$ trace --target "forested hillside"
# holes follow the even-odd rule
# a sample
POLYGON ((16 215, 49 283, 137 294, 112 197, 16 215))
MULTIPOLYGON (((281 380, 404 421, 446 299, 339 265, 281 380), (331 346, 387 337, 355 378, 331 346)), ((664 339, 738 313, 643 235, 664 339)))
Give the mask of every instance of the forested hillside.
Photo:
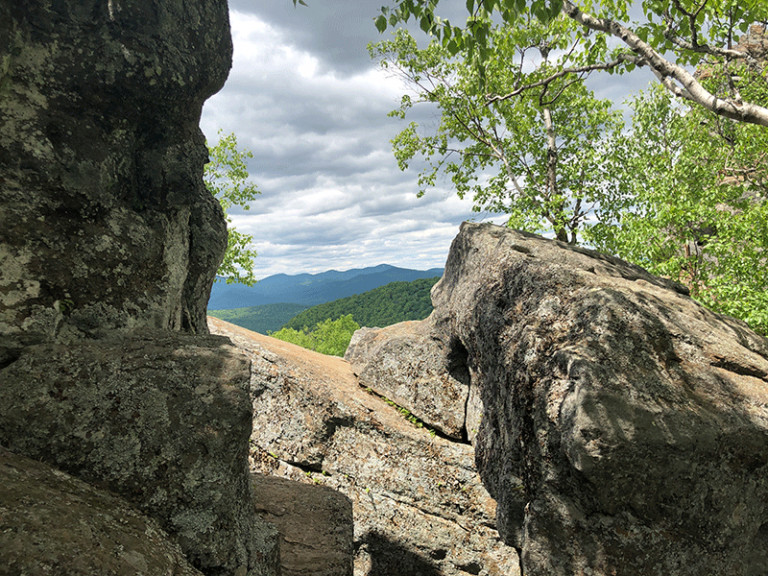
POLYGON ((440 277, 434 277, 407 282, 394 282, 367 292, 318 305, 303 311, 290 320, 284 327, 296 330, 313 327, 327 319, 335 320, 350 314, 360 326, 381 327, 407 320, 419 320, 427 317, 433 311, 429 292, 440 277))
POLYGON ((276 330, 299 313, 307 308, 307 305, 286 303, 268 304, 241 308, 221 310, 209 310, 208 315, 212 316, 253 331, 263 334, 276 330))

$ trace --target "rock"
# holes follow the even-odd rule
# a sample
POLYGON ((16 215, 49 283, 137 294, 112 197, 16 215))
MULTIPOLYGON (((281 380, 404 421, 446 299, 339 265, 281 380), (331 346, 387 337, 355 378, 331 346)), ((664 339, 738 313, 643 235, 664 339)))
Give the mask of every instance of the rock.
POLYGON ((275 575, 279 556, 276 530, 254 515, 248 468, 248 445, 252 424, 248 359, 221 337, 144 332, 112 339, 85 340, 67 345, 45 344, 28 347, 18 359, 0 372, 0 443, 11 450, 62 469, 99 488, 109 489, 127 499, 174 536, 193 565, 208 575, 275 575))
POLYGON ((768 341, 750 331, 743 322, 708 311, 689 298, 682 287, 615 258, 495 226, 465 223, 452 245, 443 278, 433 289, 433 322, 446 327, 444 338, 457 337, 466 349, 473 387, 479 388, 484 409, 481 427, 475 443, 477 465, 485 485, 498 504, 497 521, 503 538, 520 550, 523 575, 581 574, 633 576, 723 574, 765 574, 768 561, 768 341))
POLYGON ((214 318, 208 318, 212 332, 230 337, 236 346, 248 354, 252 361, 251 385, 254 397, 254 429, 252 437, 252 471, 333 487, 352 499, 355 528, 355 576, 381 576, 410 574, 460 576, 471 574, 512 576, 519 573, 516 551, 501 543, 494 526, 495 504, 483 487, 474 466, 472 446, 430 432, 407 421, 397 409, 361 387, 349 364, 340 358, 321 355, 278 340, 249 331, 214 318))
POLYGON ((276 526, 280 540, 281 576, 353 576, 353 521, 351 501, 341 493, 326 486, 310 485, 272 476, 253 474, 252 479, 255 489, 256 512, 266 521, 276 526))
POLYGON ((97 489, 69 475, 32 460, 14 454, 0 447, 0 574, 24 574, 28 576, 41 576, 47 574, 65 574, 69 576, 166 576, 170 574, 181 576, 203 576, 186 561, 179 547, 155 522, 115 495, 97 489))
POLYGON ((345 355, 345 359, 350 362, 362 386, 367 387, 407 409, 426 424, 455 439, 468 438, 465 424, 467 403, 469 398, 470 380, 466 362, 466 351, 457 339, 443 341, 428 322, 409 321, 397 324, 381 329, 362 329, 355 332, 345 355))
POLYGON ((75 0, 24 2, 0 0, 0 297, 0 366, 11 361, 25 345, 98 336, 116 328, 167 329, 206 333, 205 311, 211 284, 226 247, 226 227, 221 208, 202 183, 202 170, 208 154, 198 124, 203 102, 223 85, 231 64, 231 43, 226 0, 149 0, 142 2, 75 0))

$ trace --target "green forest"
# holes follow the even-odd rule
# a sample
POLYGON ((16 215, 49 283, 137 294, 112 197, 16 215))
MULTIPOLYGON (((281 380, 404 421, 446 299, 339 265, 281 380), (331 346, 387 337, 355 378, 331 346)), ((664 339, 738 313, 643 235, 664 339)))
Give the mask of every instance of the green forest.
POLYGON ((343 316, 351 315, 360 326, 375 327, 382 327, 408 320, 420 320, 426 318, 432 311, 430 291, 440 277, 421 279, 410 282, 394 282, 364 293, 322 304, 307 309, 293 317, 284 327, 296 330, 312 327, 327 319, 335 320, 343 316))
POLYGON ((298 314, 279 331, 270 333, 271 336, 324 354, 343 356, 355 331, 362 326, 373 327, 382 327, 408 320, 420 320, 426 318, 432 311, 430 292, 439 277, 425 279, 420 279, 410 282, 394 282, 367 292, 309 308, 298 314))
POLYGON ((209 310, 208 315, 259 333, 265 334, 286 323, 297 314, 306 309, 306 305, 290 303, 279 303, 232 309, 216 310, 209 310))

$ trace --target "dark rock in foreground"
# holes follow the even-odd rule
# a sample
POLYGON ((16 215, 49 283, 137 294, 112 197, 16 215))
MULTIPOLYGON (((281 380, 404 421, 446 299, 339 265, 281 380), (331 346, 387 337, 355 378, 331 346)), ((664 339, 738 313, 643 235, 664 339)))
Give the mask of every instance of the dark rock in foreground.
POLYGON ((254 514, 248 468, 248 445, 252 424, 248 360, 222 337, 186 335, 177 333, 146 333, 132 336, 124 333, 120 338, 82 341, 68 345, 50 344, 28 347, 20 358, 0 372, 0 443, 13 451, 60 468, 100 488, 106 488, 131 502, 175 537, 194 566, 209 574, 273 574, 278 562, 277 531, 254 514))
POLYGON ((153 521, 123 500, 107 492, 99 490, 69 475, 32 460, 11 453, 0 447, 0 574, 38 576, 57 574, 72 576, 93 576, 97 575, 132 576, 139 574, 146 576, 203 576, 188 563, 177 544, 153 521))
POLYGON ((0 0, 0 75, 2 79, 0 114, 0 367, 13 359, 24 345, 98 336, 112 329, 143 328, 206 332, 205 311, 211 284, 227 244, 225 222, 221 208, 201 181, 207 150, 198 125, 203 102, 223 85, 231 64, 231 44, 226 0, 150 0, 132 3, 97 0, 36 1, 0 0))

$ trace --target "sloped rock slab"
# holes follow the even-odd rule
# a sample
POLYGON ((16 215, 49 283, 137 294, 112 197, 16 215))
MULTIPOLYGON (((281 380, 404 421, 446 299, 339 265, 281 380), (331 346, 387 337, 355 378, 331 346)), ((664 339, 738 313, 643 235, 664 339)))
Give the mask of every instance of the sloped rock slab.
POLYGON ((177 539, 192 564, 208 574, 262 576, 277 573, 279 558, 276 530, 253 513, 248 466, 248 444, 252 426, 252 409, 249 391, 249 361, 224 338, 213 336, 204 337, 165 332, 142 333, 101 340, 86 340, 68 345, 49 344, 27 347, 21 357, 0 372, 0 443, 15 452, 51 464, 96 486, 118 493, 154 519, 177 539))
POLYGON ((251 457, 253 471, 329 486, 343 493, 352 501, 354 518, 355 576, 400 576, 408 574, 463 576, 467 574, 515 576, 520 562, 514 550, 501 542, 494 526, 495 504, 482 485, 473 464, 473 450, 469 444, 430 434, 425 428, 418 428, 403 418, 396 409, 360 386, 347 361, 318 354, 209 317, 210 331, 227 336, 252 359, 251 384, 254 396, 254 426, 251 457))
POLYGON ((12 453, 0 447, 0 574, 35 576, 58 574, 70 576, 160 576, 203 576, 188 563, 179 547, 160 527, 157 523, 117 496, 97 489, 65 473, 38 462, 12 453))
POLYGON ((473 386, 479 387, 484 405, 482 424, 476 442, 476 461, 486 487, 498 502, 498 527, 505 540, 519 549, 525 576, 572 574, 643 576, 653 575, 762 574, 768 572, 768 342, 737 320, 707 311, 688 297, 684 288, 617 259, 495 226, 465 223, 452 245, 443 278, 433 289, 434 316, 466 347, 473 386))
POLYGON ((341 493, 326 486, 310 485, 272 476, 254 474, 251 479, 254 486, 256 511, 262 518, 276 527, 280 536, 281 576, 353 576, 353 517, 351 501, 341 493))

